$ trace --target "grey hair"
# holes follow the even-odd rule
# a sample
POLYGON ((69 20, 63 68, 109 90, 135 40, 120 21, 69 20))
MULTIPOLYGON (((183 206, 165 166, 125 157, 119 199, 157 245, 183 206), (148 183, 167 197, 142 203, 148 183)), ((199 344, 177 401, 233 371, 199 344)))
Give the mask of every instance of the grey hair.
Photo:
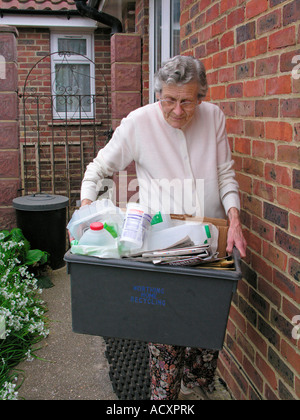
POLYGON ((176 84, 180 85, 188 83, 192 81, 196 81, 199 87, 198 90, 198 99, 205 98, 208 88, 205 68, 202 62, 195 58, 191 56, 181 56, 179 55, 172 58, 165 63, 163 65, 156 73, 154 77, 154 86, 155 92, 160 93, 162 92, 163 84, 176 84))

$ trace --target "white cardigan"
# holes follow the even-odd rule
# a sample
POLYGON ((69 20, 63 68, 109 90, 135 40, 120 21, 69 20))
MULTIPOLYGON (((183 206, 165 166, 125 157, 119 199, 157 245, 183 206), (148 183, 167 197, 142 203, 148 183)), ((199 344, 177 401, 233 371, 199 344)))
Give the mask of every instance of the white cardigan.
POLYGON ((141 203, 145 204, 154 212, 160 210, 167 213, 188 214, 194 214, 202 216, 223 218, 231 207, 241 208, 238 191, 238 184, 235 179, 235 174, 225 127, 225 117, 220 108, 213 104, 204 101, 197 107, 192 121, 185 130, 174 128, 165 121, 159 102, 136 109, 124 118, 107 145, 100 150, 96 158, 88 165, 82 182, 81 195, 81 200, 85 199, 96 200, 100 188, 98 183, 105 177, 110 176, 115 172, 124 170, 134 160, 136 164, 136 170, 139 186, 139 199, 141 203))

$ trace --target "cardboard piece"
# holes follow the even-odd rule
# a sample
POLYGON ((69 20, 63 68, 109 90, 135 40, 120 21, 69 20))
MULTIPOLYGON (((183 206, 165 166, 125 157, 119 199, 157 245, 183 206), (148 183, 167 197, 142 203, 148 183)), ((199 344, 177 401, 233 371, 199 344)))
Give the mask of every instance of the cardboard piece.
POLYGON ((218 228, 219 233, 218 244, 218 250, 219 254, 218 257, 222 258, 226 256, 227 237, 228 231, 228 221, 227 219, 223 219, 203 217, 195 217, 187 215, 180 215, 172 214, 171 217, 173 219, 189 221, 194 221, 205 223, 210 223, 214 225, 218 228))

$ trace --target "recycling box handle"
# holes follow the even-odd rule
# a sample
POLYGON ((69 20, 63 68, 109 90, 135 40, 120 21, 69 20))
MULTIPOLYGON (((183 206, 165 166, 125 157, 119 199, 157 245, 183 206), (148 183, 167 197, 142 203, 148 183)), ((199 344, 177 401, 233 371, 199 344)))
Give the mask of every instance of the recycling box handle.
POLYGON ((236 270, 237 272, 241 272, 241 258, 239 250, 234 246, 233 249, 233 255, 235 263, 236 270))

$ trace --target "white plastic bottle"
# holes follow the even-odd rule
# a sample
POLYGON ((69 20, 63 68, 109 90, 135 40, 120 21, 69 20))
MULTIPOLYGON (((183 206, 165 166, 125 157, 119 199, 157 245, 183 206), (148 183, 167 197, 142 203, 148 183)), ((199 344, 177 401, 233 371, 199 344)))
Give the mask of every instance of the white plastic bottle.
POLYGON ((103 223, 99 222, 95 222, 90 224, 90 228, 86 231, 84 233, 82 236, 79 241, 79 245, 102 246, 106 246, 110 245, 114 243, 114 239, 110 233, 105 229, 103 223))
POLYGON ((120 240, 122 250, 129 250, 138 249, 142 247, 146 231, 149 229, 152 217, 149 213, 148 208, 144 206, 139 203, 128 203, 122 232, 120 240))

